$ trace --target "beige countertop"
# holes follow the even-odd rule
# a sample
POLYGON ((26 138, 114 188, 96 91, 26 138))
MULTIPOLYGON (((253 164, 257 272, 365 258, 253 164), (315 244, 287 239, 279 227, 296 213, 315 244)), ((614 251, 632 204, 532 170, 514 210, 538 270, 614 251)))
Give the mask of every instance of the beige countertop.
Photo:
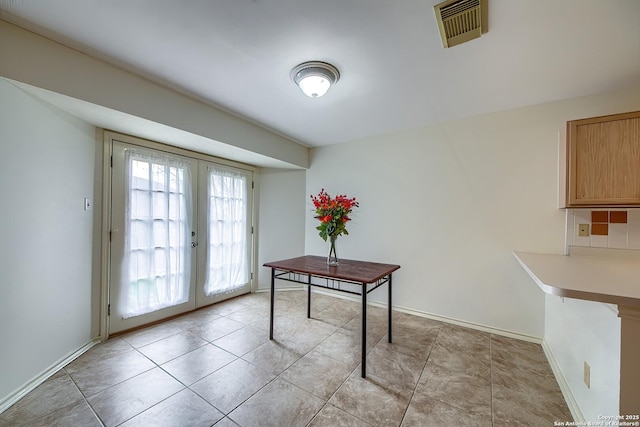
POLYGON ((558 296, 629 306, 640 307, 640 256, 611 256, 584 254, 584 253, 565 255, 544 254, 514 251, 515 257, 525 270, 544 292, 558 296))

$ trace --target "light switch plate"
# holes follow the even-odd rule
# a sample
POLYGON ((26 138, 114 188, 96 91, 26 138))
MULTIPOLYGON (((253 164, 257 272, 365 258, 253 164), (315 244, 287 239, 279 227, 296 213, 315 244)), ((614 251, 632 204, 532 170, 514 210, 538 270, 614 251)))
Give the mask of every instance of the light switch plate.
POLYGON ((84 198, 84 210, 87 211, 91 210, 93 205, 92 203, 92 199, 90 198, 84 198))

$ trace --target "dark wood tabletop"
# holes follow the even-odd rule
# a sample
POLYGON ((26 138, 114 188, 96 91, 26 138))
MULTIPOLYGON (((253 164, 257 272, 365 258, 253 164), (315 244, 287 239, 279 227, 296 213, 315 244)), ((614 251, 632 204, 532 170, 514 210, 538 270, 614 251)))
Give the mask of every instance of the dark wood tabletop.
POLYGON ((295 258, 272 262, 265 263, 264 266, 279 270, 288 271, 345 280, 362 283, 372 283, 377 281, 399 269, 399 265, 388 264, 344 259, 339 259, 339 266, 327 266, 326 257, 308 255, 295 258))

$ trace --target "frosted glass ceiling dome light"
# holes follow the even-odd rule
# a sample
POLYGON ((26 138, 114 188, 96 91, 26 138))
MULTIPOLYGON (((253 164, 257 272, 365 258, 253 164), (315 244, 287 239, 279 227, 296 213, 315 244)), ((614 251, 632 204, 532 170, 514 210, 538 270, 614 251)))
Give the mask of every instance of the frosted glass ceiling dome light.
POLYGON ((327 92, 331 85, 336 83, 340 79, 340 74, 337 68, 330 64, 324 62, 314 61, 310 61, 298 65, 292 70, 291 75, 292 79, 306 95, 313 98, 317 98, 323 95, 327 92))

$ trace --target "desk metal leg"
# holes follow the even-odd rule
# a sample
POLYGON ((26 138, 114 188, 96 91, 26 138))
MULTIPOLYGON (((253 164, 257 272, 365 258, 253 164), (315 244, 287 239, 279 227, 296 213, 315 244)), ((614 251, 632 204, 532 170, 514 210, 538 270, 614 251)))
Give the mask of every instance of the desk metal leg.
POLYGON ((272 268, 271 280, 270 299, 270 320, 269 339, 272 340, 273 338, 273 334, 274 312, 275 289, 275 268, 272 268))
POLYGON ((392 274, 389 274, 388 287, 388 342, 392 344, 392 274))
POLYGON ((362 350, 361 371, 361 377, 366 379, 366 359, 367 337, 366 325, 367 317, 367 287, 366 283, 362 283, 362 306, 361 313, 362 321, 361 330, 362 334, 361 341, 362 350))
POLYGON ((307 294, 308 292, 307 299, 307 318, 310 318, 311 310, 311 275, 308 275, 308 281, 307 294))

